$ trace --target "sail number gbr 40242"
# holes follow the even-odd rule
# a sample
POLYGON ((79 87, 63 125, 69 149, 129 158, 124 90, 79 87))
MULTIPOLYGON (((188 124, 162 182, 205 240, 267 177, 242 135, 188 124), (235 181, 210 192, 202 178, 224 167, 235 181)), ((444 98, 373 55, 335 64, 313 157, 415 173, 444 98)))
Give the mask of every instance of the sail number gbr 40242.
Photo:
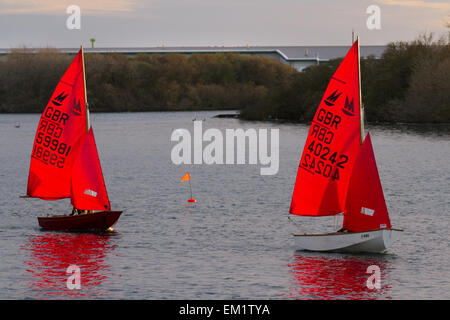
POLYGON ((310 137, 312 140, 304 150, 303 158, 300 163, 300 167, 312 174, 319 174, 326 178, 329 178, 333 180, 339 180, 339 169, 345 169, 345 166, 349 159, 347 155, 341 154, 331 149, 331 145, 334 135, 333 131, 324 126, 313 121, 313 125, 310 131, 310 137))

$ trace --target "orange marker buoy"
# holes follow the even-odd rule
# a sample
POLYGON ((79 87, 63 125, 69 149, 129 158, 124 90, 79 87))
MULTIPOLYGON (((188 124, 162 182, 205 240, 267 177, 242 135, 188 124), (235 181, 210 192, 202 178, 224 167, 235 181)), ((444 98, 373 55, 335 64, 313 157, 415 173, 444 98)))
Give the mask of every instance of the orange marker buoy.
POLYGON ((190 174, 188 172, 182 177, 181 178, 182 183, 184 181, 189 181, 190 191, 191 198, 187 200, 187 202, 194 203, 198 202, 197 201, 197 200, 193 198, 192 189, 190 178, 190 174))

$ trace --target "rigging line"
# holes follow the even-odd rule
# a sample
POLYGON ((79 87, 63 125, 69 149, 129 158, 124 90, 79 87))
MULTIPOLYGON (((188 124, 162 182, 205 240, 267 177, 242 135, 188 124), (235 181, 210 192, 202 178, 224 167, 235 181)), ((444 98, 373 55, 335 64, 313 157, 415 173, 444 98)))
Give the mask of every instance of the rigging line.
POLYGON ((303 230, 293 219, 292 220, 290 216, 288 216, 288 219, 298 228, 300 232, 302 232, 306 234, 307 233, 303 232, 303 230))

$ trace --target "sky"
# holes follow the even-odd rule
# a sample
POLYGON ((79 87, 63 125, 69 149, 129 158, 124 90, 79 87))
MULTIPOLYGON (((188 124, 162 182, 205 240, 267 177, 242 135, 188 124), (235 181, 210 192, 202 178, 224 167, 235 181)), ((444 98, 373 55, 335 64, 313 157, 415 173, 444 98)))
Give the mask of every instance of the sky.
POLYGON ((450 31, 446 24, 450 22, 450 0, 230 0, 64 0, 0 0, 0 48, 26 47, 41 47, 74 48, 83 45, 89 47, 91 38, 96 38, 95 47, 223 46, 284 46, 307 45, 350 45, 353 31, 360 36, 361 45, 383 45, 393 41, 407 41, 415 39, 420 33, 432 32, 439 36, 450 31), (66 10, 71 4, 80 7, 79 29, 68 29, 66 20, 75 21, 66 10), (367 12, 368 8, 374 5, 379 8, 379 14, 375 17, 373 11, 367 12), (366 23, 369 19, 372 24, 370 30, 366 23), (375 21, 379 22, 377 28, 373 28, 375 21))

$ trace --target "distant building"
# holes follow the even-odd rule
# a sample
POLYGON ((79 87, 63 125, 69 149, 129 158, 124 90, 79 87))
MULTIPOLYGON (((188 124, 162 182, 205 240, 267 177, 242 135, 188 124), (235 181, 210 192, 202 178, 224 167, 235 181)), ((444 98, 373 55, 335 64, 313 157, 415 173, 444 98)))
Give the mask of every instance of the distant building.
MULTIPOLYGON (((309 66, 318 64, 321 62, 328 61, 335 58, 344 57, 351 46, 255 46, 233 47, 166 47, 149 47, 123 48, 119 47, 115 48, 85 48, 85 53, 120 53, 130 55, 134 55, 140 53, 156 54, 175 53, 185 54, 204 53, 227 53, 231 52, 251 55, 262 56, 275 59, 292 67, 300 71, 309 66)), ((372 56, 379 59, 387 46, 361 46, 361 57, 365 57, 372 56)), ((79 48, 61 48, 59 50, 65 53, 76 53, 79 48)), ((0 49, 0 55, 7 54, 11 49, 0 49)))

